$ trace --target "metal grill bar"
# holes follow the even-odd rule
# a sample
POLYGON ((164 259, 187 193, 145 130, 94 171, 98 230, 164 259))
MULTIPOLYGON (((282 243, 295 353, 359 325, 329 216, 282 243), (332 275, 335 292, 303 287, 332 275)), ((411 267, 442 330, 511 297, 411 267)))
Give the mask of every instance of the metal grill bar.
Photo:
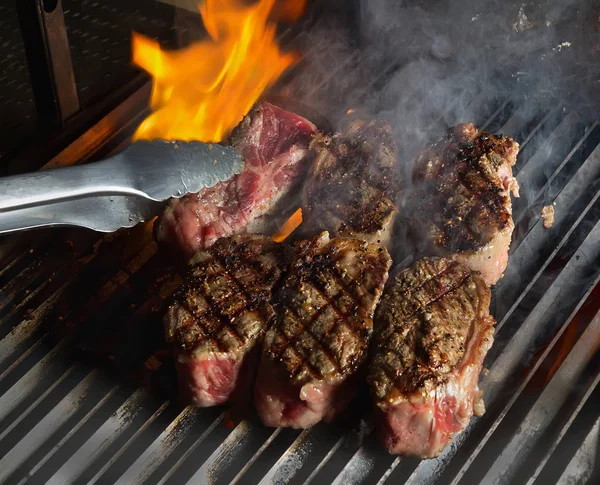
MULTIPOLYGON (((179 483, 434 483, 468 483, 509 478, 528 483, 546 483, 549 476, 563 483, 576 473, 592 473, 598 434, 598 416, 590 418, 590 404, 598 394, 598 314, 581 316, 597 302, 600 259, 600 127, 583 123, 576 113, 563 112, 561 106, 547 113, 515 109, 517 99, 498 103, 488 117, 478 122, 521 140, 522 154, 517 169, 524 199, 515 204, 516 234, 505 278, 495 290, 496 342, 486 362, 491 371, 481 379, 489 412, 473 422, 437 460, 420 461, 386 455, 370 436, 367 422, 350 431, 322 424, 306 431, 265 429, 254 417, 233 423, 222 408, 198 410, 175 403, 174 375, 170 360, 160 352, 162 307, 179 280, 157 252, 148 226, 101 238, 83 231, 65 230, 52 240, 36 237, 33 244, 11 237, 0 254, 6 265, 0 272, 0 478, 8 483, 179 483), (553 229, 543 229, 539 214, 540 205, 556 202, 556 219, 553 229), (559 454, 565 456, 558 474, 552 475, 559 454), (113 376, 104 376, 95 366, 114 372, 113 376), (74 362, 72 349, 80 349, 74 362), (139 334, 151 334, 140 342, 139 334)), ((490 101, 480 92, 464 111, 484 113, 490 101)), ((81 155, 81 149, 73 151, 73 162, 81 155)), ((90 145, 105 152, 103 143, 90 145)))

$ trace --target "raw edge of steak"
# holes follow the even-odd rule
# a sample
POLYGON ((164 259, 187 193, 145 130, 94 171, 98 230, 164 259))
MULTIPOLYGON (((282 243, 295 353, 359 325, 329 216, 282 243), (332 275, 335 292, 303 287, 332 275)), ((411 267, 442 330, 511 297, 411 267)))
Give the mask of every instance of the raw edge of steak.
POLYGON ((326 383, 307 383, 299 387, 293 385, 289 380, 288 376, 264 360, 259 367, 255 388, 255 399, 258 404, 257 410, 264 425, 272 427, 290 427, 296 429, 303 429, 311 427, 321 421, 329 423, 337 416, 339 412, 344 410, 354 397, 359 383, 358 373, 334 384, 326 383))
POLYGON ((248 349, 244 352, 232 354, 206 354, 195 357, 180 353, 176 355, 175 361, 180 389, 183 397, 186 401, 200 407, 206 407, 244 400, 252 391, 252 384, 255 378, 259 346, 248 349))
POLYGON ((263 101, 255 107, 243 120, 230 136, 230 143, 239 150, 245 162, 243 171, 229 180, 195 194, 190 194, 179 199, 172 199, 155 223, 154 230, 155 238, 160 244, 169 246, 189 258, 198 250, 210 247, 218 238, 252 230, 260 218, 269 214, 284 195, 289 192, 305 168, 309 152, 309 146, 316 128, 311 122, 295 114, 263 101))

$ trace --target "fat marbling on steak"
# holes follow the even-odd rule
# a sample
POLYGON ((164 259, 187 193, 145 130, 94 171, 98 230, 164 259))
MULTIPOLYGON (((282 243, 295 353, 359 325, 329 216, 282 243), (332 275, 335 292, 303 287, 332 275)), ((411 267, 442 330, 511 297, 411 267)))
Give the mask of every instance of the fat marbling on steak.
POLYGON ((518 183, 511 173, 519 150, 519 144, 510 138, 480 131, 470 122, 452 128, 446 136, 421 153, 417 159, 414 171, 414 191, 409 202, 409 216, 413 232, 418 240, 428 243, 427 253, 452 257, 479 272, 487 284, 495 284, 502 275, 507 265, 509 248, 514 227, 510 191, 518 197, 518 183))
POLYGON ((330 238, 326 232, 310 240, 298 243, 289 274, 278 293, 278 309, 275 324, 265 333, 262 358, 255 387, 255 403, 259 416, 265 425, 299 428, 307 428, 322 420, 329 421, 340 411, 344 409, 355 394, 366 357, 372 331, 372 316, 388 276, 391 259, 384 246, 350 238, 330 238))
POLYGON ((174 247, 189 258, 197 250, 210 247, 218 238, 253 230, 252 225, 272 211, 277 203, 292 187, 305 167, 305 161, 309 152, 308 148, 316 127, 306 119, 268 103, 262 102, 254 108, 234 131, 230 139, 231 144, 239 150, 245 162, 244 171, 225 182, 179 199, 172 199, 155 224, 155 236, 158 242, 174 247))
POLYGON ((317 230, 326 230, 334 236, 355 237, 371 242, 380 241, 388 245, 394 218, 397 212, 396 199, 400 181, 397 159, 398 150, 388 123, 376 120, 368 121, 354 120, 346 131, 330 137, 317 135, 313 144, 317 154, 312 164, 304 191, 304 207, 306 218, 306 225, 317 230))
POLYGON ((382 442, 389 452, 426 458, 436 457, 451 440, 454 434, 465 428, 473 414, 480 415, 484 412, 482 394, 478 387, 478 380, 484 358, 492 344, 494 320, 489 313, 490 289, 478 275, 459 262, 442 258, 424 258, 397 274, 386 289, 375 315, 374 356, 369 371, 368 381, 374 394, 378 428, 382 442))
POLYGON ((219 239, 211 248, 198 252, 190 262, 191 267, 182 287, 176 292, 174 302, 169 308, 164 320, 167 341, 174 350, 180 386, 187 398, 197 405, 203 407, 226 403, 238 389, 252 391, 252 359, 257 364, 258 352, 252 352, 275 315, 270 303, 273 286, 280 280, 281 272, 287 262, 284 246, 274 243, 271 239, 258 235, 245 234, 219 239))

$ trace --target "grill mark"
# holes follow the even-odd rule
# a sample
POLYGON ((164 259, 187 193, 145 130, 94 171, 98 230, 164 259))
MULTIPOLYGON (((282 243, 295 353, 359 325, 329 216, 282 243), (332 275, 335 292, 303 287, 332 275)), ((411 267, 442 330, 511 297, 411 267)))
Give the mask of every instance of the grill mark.
MULTIPOLYGON (((269 269, 263 266, 271 266, 267 264, 259 261, 254 261, 246 260, 246 263, 249 269, 251 269, 263 285, 271 287, 271 292, 273 287, 278 283, 276 281, 272 286, 269 281, 271 278, 275 279, 274 275, 275 271, 269 269)), ((276 278, 279 280, 281 278, 276 278)))
MULTIPOLYGON (((238 317, 249 310, 249 305, 254 301, 248 294, 246 286, 233 275, 226 270, 226 259, 218 250, 211 254, 212 259, 202 264, 197 264, 193 270, 207 270, 211 263, 217 263, 217 270, 203 277, 194 277, 188 288, 194 288, 207 302, 209 309, 203 316, 199 315, 189 306, 185 300, 177 302, 196 319, 195 323, 201 327, 206 338, 220 351, 226 351, 223 343, 215 335, 224 330, 234 337, 241 348, 246 342, 244 338, 232 323, 238 317), (217 277, 224 276, 228 279, 228 283, 234 286, 233 290, 241 293, 246 304, 230 315, 225 315, 220 309, 220 302, 203 290, 202 283, 207 276, 217 277), (220 327, 211 333, 202 322, 203 317, 211 316, 218 319, 220 327)), ((252 266, 242 250, 237 262, 232 263, 234 271, 250 269, 257 280, 260 280, 263 285, 267 285, 266 278, 262 278, 260 273, 252 266)), ((247 250, 247 243, 243 248, 247 250)), ((268 320, 263 317, 264 322, 268 320)))
MULTIPOLYGON (((332 331, 336 325, 343 325, 352 334, 353 338, 363 340, 361 336, 357 335, 355 330, 346 320, 348 315, 340 310, 325 294, 319 281, 317 278, 310 278, 310 282, 311 286, 327 303, 311 317, 309 322, 304 323, 296 308, 286 304, 286 306, 294 316, 296 320, 300 325, 300 329, 289 341, 286 336, 278 329, 278 331, 286 341, 288 345, 292 346, 295 353, 301 357, 302 361, 311 367, 310 362, 299 354, 294 345, 304 330, 311 336, 323 351, 324 354, 333 365, 337 373, 341 374, 345 370, 341 364, 341 357, 333 353, 323 342, 332 331), (321 340, 316 336, 310 328, 324 312, 329 307, 333 308, 336 318, 326 331, 321 340)), ((331 270, 330 275, 342 289, 335 295, 338 296, 344 293, 349 296, 356 303, 357 297, 348 291, 348 286, 341 279, 336 267, 333 264, 326 267, 331 270)), ((296 376, 302 366, 300 363, 296 369, 296 376)), ((280 358, 285 351, 285 347, 277 357, 280 358)), ((321 269, 320 276, 327 276, 321 269)), ((318 374, 323 377, 318 368, 318 374)))
MULTIPOLYGON (((296 310, 296 309, 291 306, 286 306, 287 309, 291 311, 297 321, 300 325, 300 330, 288 341, 288 345, 292 347, 294 351, 302 358, 302 364, 298 365, 298 369, 304 364, 317 370, 320 379, 324 378, 321 369, 316 368, 305 358, 299 353, 295 346, 295 344, 302 333, 307 332, 317 344, 323 352, 326 357, 333 365, 337 373, 341 374, 342 370, 338 363, 331 352, 320 339, 319 340, 310 328, 309 328, 325 310, 327 306, 322 307, 322 309, 317 311, 305 325, 296 310)), ((336 322, 334 322, 329 331, 335 326, 336 322)), ((287 340, 287 338, 281 331, 281 335, 287 340)), ((281 353, 282 356, 285 349, 281 353)), ((328 306, 332 306, 330 303, 328 306)))
MULTIPOLYGON (((472 276, 468 275, 461 279, 457 285, 434 298, 429 300, 425 306, 404 317, 407 320, 420 313, 425 313, 426 308, 450 294, 460 291, 465 281, 472 276)), ((389 369, 388 365, 377 364, 377 367, 382 370, 385 376, 390 380, 391 388, 396 388, 400 379, 401 379, 404 373, 403 370, 397 369, 389 369)), ((402 361, 402 356, 396 348, 384 344, 383 349, 394 354, 396 356, 402 361)), ((399 330, 399 325, 394 325, 394 334, 399 330)), ((474 323, 470 325, 473 327, 474 323)), ((420 285, 417 289, 421 287, 420 285)))
MULTIPOLYGON (((289 339, 278 327, 273 329, 285 342, 280 353, 276 356, 270 357, 274 360, 278 360, 283 363, 283 353, 289 348, 298 357, 301 362, 290 372, 290 377, 295 378, 304 365, 313 378, 321 379, 321 372, 311 364, 304 357, 296 348, 293 344, 298 336, 301 334, 304 329, 301 321, 293 311, 296 320, 300 323, 300 330, 289 339)), ((271 356, 274 353, 270 352, 271 356)), ((282 364, 286 367, 288 365, 282 364)))
MULTIPOLYGON (((489 242, 492 235, 475 233, 468 223, 472 220, 475 209, 481 211, 480 217, 490 225, 494 225, 500 230, 504 229, 509 221, 507 215, 496 176, 500 164, 493 161, 491 155, 495 154, 504 159, 503 148, 504 137, 498 137, 485 132, 479 132, 476 139, 465 141, 452 132, 446 137, 432 145, 428 151, 424 153, 421 162, 430 160, 439 167, 436 178, 444 180, 449 178, 448 174, 457 176, 457 181, 450 186, 432 187, 442 196, 446 196, 439 211, 444 215, 441 220, 432 219, 431 224, 440 234, 438 244, 447 248, 452 244, 458 245, 450 249, 461 251, 476 250, 489 242), (452 218, 452 214, 455 210, 454 205, 446 200, 454 193, 460 184, 470 195, 468 211, 459 222, 452 218), (478 189, 468 179, 468 175, 475 176, 486 187, 482 190, 478 189), (464 164, 466 168, 458 169, 456 164, 464 164), (484 198, 488 203, 481 203, 484 198), (447 224, 450 220, 454 224, 447 224)), ((420 207, 422 211, 437 203, 427 195, 428 203, 420 207)), ((431 180, 423 168, 421 175, 425 180, 431 180)))
POLYGON ((450 269, 455 267, 459 264, 455 261, 451 261, 451 263, 445 268, 438 272, 434 275, 430 275, 425 279, 418 285, 407 289, 400 292, 399 293, 404 295, 412 293, 417 290, 421 289, 426 283, 435 279, 439 279, 442 276, 448 273, 450 269))
MULTIPOLYGON (((313 287, 326 302, 331 306, 338 317, 355 338, 360 338, 355 329, 346 321, 350 316, 337 307, 324 293, 324 288, 320 285, 318 281, 312 281, 313 287)), ((343 293, 351 298, 356 304, 358 297, 350 293, 345 291, 347 288, 340 279, 339 273, 335 270, 332 270, 331 275, 340 286, 341 286, 342 290, 336 294, 336 297, 343 293)), ((334 326, 333 324, 323 337, 325 339, 334 326)), ((311 321, 314 323, 315 320, 311 321)))
MULTIPOLYGON (((220 309, 220 302, 211 295, 201 290, 201 285, 194 285, 194 287, 208 303, 209 309, 203 316, 198 316, 193 310, 192 313, 196 319, 196 324, 202 327, 205 335, 213 345, 215 343, 219 351, 223 351, 224 347, 221 341, 214 335, 225 329, 230 331, 238 342, 242 345, 245 343, 243 338, 231 324, 230 322, 237 317, 243 312, 247 310, 245 305, 231 315, 225 315, 220 309), (203 319, 209 316, 217 318, 221 325, 217 330, 211 331, 203 324, 203 319)), ((201 278, 193 278, 192 283, 201 283, 201 278)), ((187 302, 180 302, 184 308, 189 309, 187 302)), ((213 273, 211 276, 226 274, 223 270, 219 273, 213 273)), ((246 296, 246 301, 249 301, 246 296)))
POLYGON ((252 300, 248 294, 247 291, 246 285, 237 279, 234 275, 235 271, 248 269, 252 271, 254 277, 258 280, 260 280, 263 285, 267 284, 260 275, 248 261, 247 258, 242 258, 242 255, 238 256, 240 263, 236 262, 227 262, 219 253, 214 256, 215 259, 223 270, 222 274, 226 274, 242 292, 243 295, 248 302, 252 300), (227 272, 225 268, 228 266, 233 266, 233 272, 227 272))
MULTIPOLYGON (((362 341, 363 337, 357 331, 348 321, 349 315, 334 304, 324 293, 325 289, 321 286, 320 281, 316 278, 312 278, 311 281, 312 286, 334 311, 339 321, 352 335, 352 337, 362 341)), ((344 283, 343 278, 335 264, 331 264, 326 267, 331 271, 325 274, 323 270, 320 271, 321 275, 326 277, 330 275, 342 289, 335 295, 338 297, 343 294, 343 296, 348 296, 355 304, 363 296, 357 294, 351 286, 344 283)), ((347 276, 356 287, 360 288, 364 286, 349 275, 347 276)), ((334 323, 327 330, 323 337, 323 341, 334 328, 336 323, 334 323)), ((310 325, 316 321, 316 317, 311 320, 310 325)), ((361 270, 361 279, 364 274, 364 270, 361 270)), ((337 367, 342 368, 340 361, 337 367)))
MULTIPOLYGON (((195 321, 191 322, 190 325, 198 325, 202 329, 204 336, 203 334, 202 338, 208 338, 209 340, 217 349, 220 352, 225 351, 221 345, 220 341, 214 338, 208 333, 206 327, 200 323, 201 318, 196 316, 195 312, 191 308, 186 302, 178 302, 192 317, 194 317, 195 321)), ((193 348, 199 344, 198 339, 194 339, 193 348)))
POLYGON ((467 275, 459 281, 449 289, 441 294, 436 296, 432 299, 428 299, 428 300, 425 306, 420 308, 412 313, 406 316, 406 318, 410 318, 418 313, 424 313, 426 308, 428 307, 445 296, 461 288, 464 283, 471 275, 467 275))
MULTIPOLYGON (((487 206, 483 201, 485 191, 485 199, 489 201, 493 199, 494 205, 502 205, 496 203, 499 195, 490 181, 487 182, 488 190, 482 191, 475 188, 471 184, 467 179, 468 171, 475 169, 481 175, 481 167, 477 164, 470 163, 469 159, 464 162, 469 166, 469 170, 456 170, 459 181, 450 189, 444 193, 456 193, 456 187, 460 184, 469 192, 471 205, 468 212, 463 216, 461 221, 455 226, 450 226, 445 224, 446 216, 443 221, 440 228, 445 237, 444 246, 450 244, 450 240, 454 231, 459 232, 459 237, 462 236, 476 246, 479 242, 481 235, 474 233, 468 222, 472 213, 476 208, 485 210, 486 219, 493 220, 499 227, 501 224, 500 217, 495 217, 496 215, 489 210, 487 206), (465 234, 460 235, 461 229, 465 234)), ((442 209, 445 215, 448 211, 452 212, 454 209, 453 204, 449 203, 442 209)), ((481 178, 487 180, 483 175, 481 178)))
MULTIPOLYGON (((348 230, 352 232, 370 234, 386 228, 382 223, 385 217, 379 217, 372 219, 365 219, 363 214, 377 212, 383 206, 391 206, 387 213, 395 210, 391 187, 399 184, 400 178, 399 172, 392 167, 383 164, 387 158, 397 158, 398 151, 388 125, 377 121, 362 123, 351 128, 343 134, 332 137, 328 146, 323 146, 317 157, 322 161, 314 172, 313 183, 308 186, 309 199, 307 203, 308 213, 314 213, 314 218, 322 223, 328 218, 322 216, 323 209, 334 220, 335 232, 339 233, 348 230), (372 191, 376 194, 365 194, 372 191)), ((327 227, 333 232, 334 227, 327 227)))
MULTIPOLYGON (((498 182, 499 178, 496 171, 496 178, 490 178, 486 176, 486 172, 480 163, 475 163, 475 160, 467 158, 462 161, 467 165, 469 170, 456 170, 457 174, 464 187, 467 188, 477 201, 481 201, 483 193, 473 186, 466 177, 470 173, 477 172, 477 173, 487 186, 486 199, 491 196, 495 201, 500 195, 501 189, 495 184, 498 182)), ((480 162, 483 157, 488 157, 487 151, 476 160, 480 162)))

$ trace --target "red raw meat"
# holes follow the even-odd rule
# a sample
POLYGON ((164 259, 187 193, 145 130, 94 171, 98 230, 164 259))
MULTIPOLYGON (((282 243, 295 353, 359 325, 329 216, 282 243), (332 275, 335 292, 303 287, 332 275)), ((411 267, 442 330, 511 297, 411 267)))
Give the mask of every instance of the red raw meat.
POLYGON ((283 195, 287 194, 304 167, 312 137, 317 129, 311 122, 299 116, 268 103, 263 102, 253 109, 232 134, 231 144, 239 150, 246 163, 243 171, 229 180, 195 194, 191 194, 179 199, 172 199, 155 224, 155 236, 158 242, 173 246, 189 257, 199 250, 210 247, 218 238, 246 232, 251 224, 270 212, 283 195))

